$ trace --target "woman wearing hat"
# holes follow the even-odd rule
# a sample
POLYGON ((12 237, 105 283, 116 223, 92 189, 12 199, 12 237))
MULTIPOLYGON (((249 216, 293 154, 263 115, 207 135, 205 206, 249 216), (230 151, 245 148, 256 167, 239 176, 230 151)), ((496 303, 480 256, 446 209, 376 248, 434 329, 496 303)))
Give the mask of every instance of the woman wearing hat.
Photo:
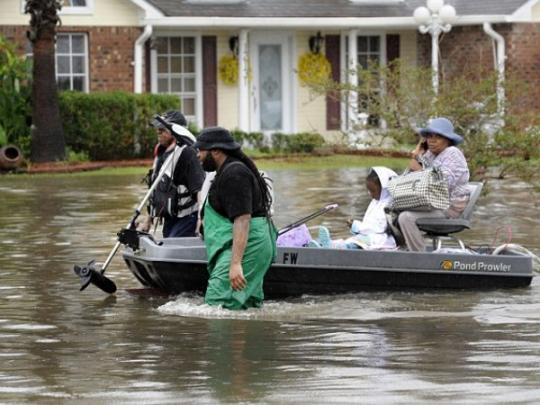
POLYGON ((242 152, 239 144, 235 142, 228 130, 218 127, 204 129, 200 134, 194 146, 198 151, 198 157, 205 171, 209 172, 216 171, 215 179, 212 183, 202 212, 204 237, 208 258, 209 281, 204 301, 210 305, 221 306, 228 309, 242 309, 261 306, 263 301, 263 280, 266 272, 270 266, 276 251, 276 231, 270 219, 271 196, 266 182, 251 159, 242 152))
POLYGON ((416 171, 438 166, 443 172, 448 183, 450 203, 450 208, 446 210, 434 210, 426 212, 412 211, 403 211, 397 219, 408 249, 412 251, 425 251, 425 245, 422 233, 416 224, 416 220, 420 218, 457 218, 465 208, 469 198, 469 191, 466 186, 469 180, 469 169, 463 153, 455 146, 463 142, 463 138, 454 132, 454 127, 448 119, 441 117, 431 120, 428 126, 419 130, 422 138, 412 154, 413 158, 408 168, 412 171, 416 171))

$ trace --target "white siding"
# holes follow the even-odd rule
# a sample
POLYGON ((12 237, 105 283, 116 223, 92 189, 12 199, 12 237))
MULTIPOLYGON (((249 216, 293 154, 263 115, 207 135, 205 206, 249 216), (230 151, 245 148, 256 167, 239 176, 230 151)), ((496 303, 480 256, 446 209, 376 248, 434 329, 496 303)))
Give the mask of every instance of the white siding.
POLYGON ((400 38, 400 57, 404 63, 406 63, 412 66, 417 66, 417 36, 416 31, 405 31, 399 32, 400 38))
MULTIPOLYGON (((298 85, 297 100, 297 132, 306 132, 315 131, 325 135, 326 131, 326 100, 325 96, 312 94, 308 88, 301 85, 299 80, 297 80, 298 85)), ((309 32, 300 32, 296 34, 296 39, 297 47, 296 51, 297 59, 293 64, 295 72, 298 70, 298 60, 304 53, 309 52, 309 44, 308 46, 309 37, 315 33, 311 31, 309 32)), ((320 51, 325 52, 324 49, 320 51)))
MULTIPOLYGON (((94 11, 92 15, 61 15, 62 25, 67 26, 139 26, 139 8, 128 0, 94 0, 94 11)), ((29 23, 30 16, 23 13, 22 0, 0 0, 0 25, 25 25, 29 23)))
POLYGON ((537 3, 532 9, 532 20, 536 22, 540 22, 540 3, 537 3))
POLYGON ((219 76, 219 60, 225 55, 231 54, 229 47, 229 39, 232 35, 237 37, 238 33, 230 32, 222 32, 220 33, 205 33, 205 35, 217 35, 217 69, 216 73, 217 77, 217 117, 218 125, 231 130, 239 127, 239 121, 238 112, 239 108, 238 91, 238 84, 234 85, 225 85, 219 76))

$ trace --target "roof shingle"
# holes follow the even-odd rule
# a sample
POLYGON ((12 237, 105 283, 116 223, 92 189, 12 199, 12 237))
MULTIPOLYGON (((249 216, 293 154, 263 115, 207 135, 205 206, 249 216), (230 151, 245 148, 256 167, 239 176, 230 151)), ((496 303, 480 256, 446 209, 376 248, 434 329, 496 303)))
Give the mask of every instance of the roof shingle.
MULTIPOLYGON (((184 0, 147 0, 167 16, 184 17, 274 17, 290 18, 299 17, 305 18, 309 17, 318 18, 331 17, 410 17, 416 7, 426 4, 425 0, 406 0, 401 3, 392 5, 358 4, 353 3, 348 0, 247 0, 241 3, 225 4, 214 3, 210 4, 198 4, 184 0)), ((511 15, 521 6, 526 3, 526 0, 483 0, 479 1, 463 0, 446 0, 445 4, 450 4, 455 7, 458 15, 511 15)))

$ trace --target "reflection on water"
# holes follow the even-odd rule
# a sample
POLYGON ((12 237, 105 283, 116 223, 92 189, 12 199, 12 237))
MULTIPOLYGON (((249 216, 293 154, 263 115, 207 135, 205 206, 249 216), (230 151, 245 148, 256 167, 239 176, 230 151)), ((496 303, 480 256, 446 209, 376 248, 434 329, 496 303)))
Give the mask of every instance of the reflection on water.
MULTIPOLYGON (((201 296, 160 297, 137 294, 139 287, 118 256, 106 272, 121 288, 115 296, 107 296, 93 286, 81 293, 71 267, 95 259, 102 262, 114 245, 116 232, 125 225, 144 193, 138 176, 0 177, 0 228, 0 277, 0 403, 148 403, 160 404, 185 402, 226 403, 336 402, 401 403, 441 401, 499 403, 538 403, 540 399, 540 283, 534 279, 531 288, 475 292, 456 291, 376 292, 320 297, 308 296, 282 301, 267 301, 263 309, 234 313, 204 306, 201 296)), ((346 218, 361 216, 369 201, 364 189, 365 169, 305 171, 275 171, 277 226, 281 227, 334 201, 341 207, 309 223, 328 225, 336 236, 347 236, 346 218)), ((540 254, 540 209, 524 184, 509 181, 490 184, 491 194, 481 199, 474 217, 475 228, 462 235, 470 245, 498 244, 511 239, 540 254)))

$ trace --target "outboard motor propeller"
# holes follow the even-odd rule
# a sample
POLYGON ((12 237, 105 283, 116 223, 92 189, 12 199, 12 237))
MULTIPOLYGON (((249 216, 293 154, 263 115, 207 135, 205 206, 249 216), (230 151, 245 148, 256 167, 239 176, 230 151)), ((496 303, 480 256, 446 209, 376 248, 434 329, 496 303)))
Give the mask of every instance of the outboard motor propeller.
POLYGON ((103 275, 103 273, 99 271, 95 268, 95 260, 91 260, 88 264, 82 266, 74 265, 74 271, 80 278, 81 286, 79 291, 83 291, 91 283, 105 292, 109 294, 116 292, 117 288, 114 282, 103 275))

